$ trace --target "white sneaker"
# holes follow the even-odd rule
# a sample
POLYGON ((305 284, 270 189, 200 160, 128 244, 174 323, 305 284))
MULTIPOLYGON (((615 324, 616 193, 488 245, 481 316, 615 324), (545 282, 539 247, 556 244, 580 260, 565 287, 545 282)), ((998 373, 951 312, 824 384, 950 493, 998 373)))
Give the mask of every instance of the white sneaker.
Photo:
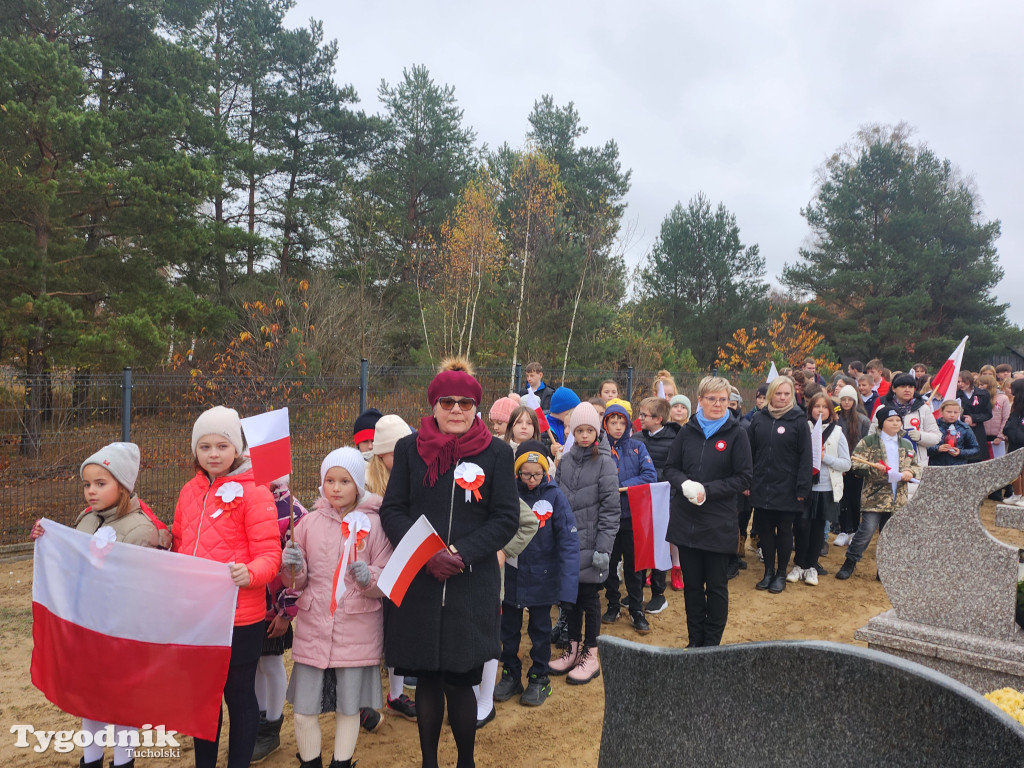
POLYGON ((794 566, 786 578, 787 583, 794 583, 800 581, 804 574, 804 572, 799 566, 794 566))
POLYGON ((840 532, 835 538, 833 544, 836 546, 843 547, 848 545, 850 539, 850 535, 844 532, 840 532))
POLYGON ((1011 504, 1020 507, 1024 507, 1024 496, 1016 495, 1005 501, 1005 503, 1011 504))
POLYGON ((803 572, 803 579, 806 584, 812 586, 818 586, 818 575, 815 568, 811 567, 803 572))

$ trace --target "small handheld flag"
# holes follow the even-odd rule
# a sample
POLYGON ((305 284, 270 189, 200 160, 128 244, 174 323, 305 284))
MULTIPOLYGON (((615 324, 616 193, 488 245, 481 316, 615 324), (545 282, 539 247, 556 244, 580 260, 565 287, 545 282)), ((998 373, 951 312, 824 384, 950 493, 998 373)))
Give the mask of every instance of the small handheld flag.
POLYGON ((269 485, 273 480, 291 473, 292 467, 291 459, 288 408, 283 408, 240 420, 248 445, 253 468, 254 481, 258 485, 269 485))

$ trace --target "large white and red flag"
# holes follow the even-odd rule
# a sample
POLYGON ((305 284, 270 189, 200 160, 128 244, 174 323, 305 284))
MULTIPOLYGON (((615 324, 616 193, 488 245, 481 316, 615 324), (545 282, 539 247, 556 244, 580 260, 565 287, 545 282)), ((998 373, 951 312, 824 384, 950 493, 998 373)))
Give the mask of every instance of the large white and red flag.
POLYGON ((666 539, 669 519, 670 499, 670 483, 666 482, 631 486, 627 488, 633 530, 635 570, 670 570, 672 566, 670 546, 666 539))
POLYGON ((820 474, 822 463, 823 441, 823 425, 820 415, 811 431, 812 468, 812 472, 816 475, 820 474))
POLYGON ((965 336, 957 347, 932 378, 932 391, 929 399, 933 402, 933 410, 938 411, 942 401, 957 399, 958 379, 966 343, 969 337, 965 336))
POLYGON ((255 484, 260 485, 268 485, 274 480, 292 472, 288 407, 245 418, 240 420, 249 449, 255 484))
POLYGON ((421 515, 410 528, 394 550, 389 560, 377 580, 377 587, 396 605, 400 605, 414 577, 432 556, 446 548, 444 541, 435 530, 426 517, 421 515))
POLYGON ((550 426, 547 420, 541 404, 540 398, 535 393, 530 386, 522 404, 534 411, 537 416, 540 432, 543 433, 550 431, 550 426))
POLYGON ((221 700, 229 666, 237 589, 225 563, 112 541, 113 530, 105 526, 92 535, 43 519, 44 534, 35 541, 33 576, 33 649, 31 663, 31 681, 54 705, 75 716, 126 726, 163 725, 168 729, 210 740, 216 737, 221 700))

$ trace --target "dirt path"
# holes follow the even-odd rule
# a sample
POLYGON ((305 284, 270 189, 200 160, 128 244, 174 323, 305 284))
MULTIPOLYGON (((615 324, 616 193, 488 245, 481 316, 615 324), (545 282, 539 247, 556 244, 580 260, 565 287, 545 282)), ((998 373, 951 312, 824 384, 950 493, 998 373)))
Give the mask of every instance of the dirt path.
MULTIPOLYGON (((855 644, 853 633, 872 617, 891 607, 880 583, 875 578, 874 543, 851 579, 844 583, 832 578, 843 560, 844 549, 834 547, 822 561, 829 571, 816 588, 796 583, 777 596, 753 589, 761 574, 756 556, 748 552, 749 568, 730 583, 730 613, 724 643, 786 639, 816 639, 855 644)), ((515 699, 498 706, 497 718, 478 733, 476 759, 479 768, 495 768, 511 764, 509 749, 524 751, 514 762, 536 766, 596 766, 598 757, 605 697, 601 678, 586 686, 568 686, 563 679, 555 678, 553 696, 539 709, 522 708, 515 699)), ((51 751, 41 754, 15 748, 11 725, 24 722, 43 729, 77 729, 80 723, 49 703, 30 683, 32 560, 0 561, 0 764, 27 766, 70 766, 77 763, 80 752, 60 755, 51 751)), ((415 724, 390 716, 378 734, 361 734, 356 753, 361 768, 388 768, 419 764, 419 751, 415 724)), ((682 594, 668 591, 669 608, 650 619, 653 632, 641 639, 624 618, 603 632, 653 645, 680 647, 687 643, 682 594)), ((296 765, 290 706, 286 705, 281 749, 262 763, 261 768, 276 768, 296 765)), ((985 502, 981 517, 997 538, 1019 547, 1024 546, 1024 533, 993 527, 994 504, 985 502)), ((181 759, 139 759, 139 765, 175 768, 193 764, 187 738, 181 759)), ((444 729, 441 746, 441 764, 455 765, 455 751, 449 729, 444 729)), ((323 716, 324 751, 327 755, 333 742, 333 716, 323 716)))

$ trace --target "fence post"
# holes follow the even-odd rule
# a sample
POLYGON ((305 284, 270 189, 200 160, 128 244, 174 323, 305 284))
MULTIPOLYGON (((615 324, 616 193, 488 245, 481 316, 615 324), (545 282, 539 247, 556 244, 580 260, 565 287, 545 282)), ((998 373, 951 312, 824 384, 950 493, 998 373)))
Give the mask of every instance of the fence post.
POLYGON ((632 365, 627 368, 627 401, 631 402, 633 397, 634 379, 634 369, 632 365))
POLYGON ((514 384, 514 389, 517 393, 522 387, 522 381, 523 367, 521 362, 517 362, 515 365, 514 384))
POLYGON ((122 414, 122 442, 131 442, 131 412, 132 372, 131 367, 126 366, 123 370, 122 390, 123 394, 122 401, 123 405, 122 414))
POLYGON ((359 384, 360 414, 367 410, 368 370, 368 360, 365 358, 361 358, 360 365, 360 386, 359 384))

